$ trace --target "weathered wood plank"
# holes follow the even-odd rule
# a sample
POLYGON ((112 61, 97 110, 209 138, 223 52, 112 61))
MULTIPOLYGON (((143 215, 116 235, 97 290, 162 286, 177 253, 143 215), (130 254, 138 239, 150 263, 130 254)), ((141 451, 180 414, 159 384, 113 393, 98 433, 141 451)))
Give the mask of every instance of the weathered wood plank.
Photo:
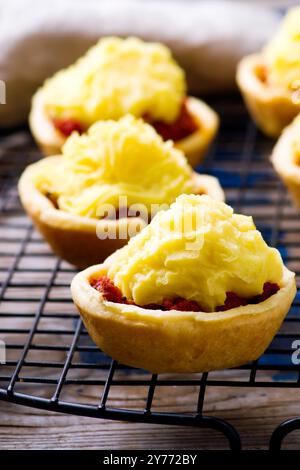
MULTIPOLYGON (((119 422, 115 422, 53 413, 0 402, 0 449, 149 449, 194 449, 227 448, 227 442, 220 434, 210 430, 119 422)), ((208 395, 208 403, 206 407, 206 413, 227 419, 238 429, 243 440, 244 448, 250 449, 267 448, 269 437, 275 426, 285 419, 299 414, 299 390, 268 390, 256 389, 250 390, 238 389, 230 390, 218 388, 208 395)), ((300 432, 295 432, 286 439, 284 449, 299 449, 300 441, 300 432)), ((79 386, 73 399, 81 394, 79 386)), ((128 398, 127 404, 132 406, 132 401, 128 398)), ((123 406, 123 397, 121 401, 123 406)))

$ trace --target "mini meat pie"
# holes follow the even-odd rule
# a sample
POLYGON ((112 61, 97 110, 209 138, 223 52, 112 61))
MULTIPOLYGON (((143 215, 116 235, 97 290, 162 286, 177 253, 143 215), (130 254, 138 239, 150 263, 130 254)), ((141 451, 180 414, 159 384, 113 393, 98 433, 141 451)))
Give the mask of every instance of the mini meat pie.
POLYGON ((62 155, 49 157, 29 166, 22 175, 19 185, 20 198, 25 209, 56 254, 79 267, 86 267, 104 259, 144 227, 156 212, 169 206, 182 193, 208 194, 220 200, 224 200, 224 194, 216 178, 195 173, 188 164, 184 155, 179 149, 175 148, 172 141, 164 141, 154 128, 142 120, 129 115, 117 121, 100 121, 91 126, 86 134, 73 133, 63 146, 62 155))
POLYGON ((57 73, 40 88, 33 98, 29 122, 34 137, 46 155, 61 154, 61 148, 66 138, 75 130, 79 132, 86 131, 90 125, 99 120, 118 119, 128 113, 141 118, 152 124, 165 140, 172 139, 177 147, 183 151, 192 167, 197 165, 205 153, 218 128, 218 118, 215 112, 201 100, 186 96, 186 84, 184 72, 174 60, 168 48, 159 43, 147 43, 135 38, 124 39, 113 37, 106 37, 101 40, 73 65, 57 73))
POLYGON ((168 210, 159 212, 148 225, 125 246, 108 258, 104 263, 90 267, 76 275, 71 286, 73 299, 94 342, 105 352, 123 364, 146 369, 153 373, 174 372, 199 372, 236 366, 258 358, 264 351, 279 328, 289 309, 296 292, 294 274, 285 267, 278 251, 267 246, 250 217, 234 214, 232 209, 224 203, 212 200, 209 196, 180 195, 168 210))
POLYGON ((249 110, 257 124, 263 132, 272 137, 278 137, 284 127, 290 123, 300 110, 300 101, 299 97, 300 81, 300 6, 290 10, 282 23, 281 27, 275 36, 261 53, 247 56, 239 63, 237 74, 237 81, 249 110))
POLYGON ((272 153, 271 160, 277 173, 286 185, 290 192, 294 202, 300 210, 300 133, 300 116, 297 116, 294 120, 283 132, 275 146, 272 153))

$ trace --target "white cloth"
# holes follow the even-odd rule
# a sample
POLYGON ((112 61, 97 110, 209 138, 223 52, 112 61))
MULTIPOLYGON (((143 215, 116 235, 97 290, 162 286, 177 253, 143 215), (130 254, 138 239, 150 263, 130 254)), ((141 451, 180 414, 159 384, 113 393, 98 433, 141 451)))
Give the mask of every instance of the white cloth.
POLYGON ((0 0, 0 79, 6 82, 6 104, 0 104, 0 126, 5 127, 21 123, 26 120, 30 105, 30 99, 37 87, 57 70, 71 63, 100 37, 106 35, 118 35, 122 36, 135 35, 145 39, 164 42, 171 48, 176 58, 186 71, 188 80, 190 93, 204 93, 208 91, 221 91, 233 89, 235 85, 235 68, 238 60, 244 55, 259 49, 274 31, 278 22, 278 15, 271 10, 263 7, 232 2, 210 1, 199 2, 183 1, 160 1, 150 0, 146 2, 133 1, 65 0, 53 0, 45 2, 34 0, 0 0))

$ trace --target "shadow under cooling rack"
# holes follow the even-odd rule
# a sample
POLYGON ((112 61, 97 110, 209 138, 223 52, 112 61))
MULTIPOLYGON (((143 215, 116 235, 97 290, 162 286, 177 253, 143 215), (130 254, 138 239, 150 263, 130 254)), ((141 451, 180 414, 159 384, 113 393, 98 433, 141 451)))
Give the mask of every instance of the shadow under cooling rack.
MULTIPOLYGON (((300 338, 300 296, 298 292, 292 307, 281 329, 265 353, 258 361, 235 369, 201 374, 172 374, 152 375, 144 371, 122 366, 100 352, 87 335, 70 297, 69 286, 75 271, 70 265, 56 258, 34 229, 20 206, 16 186, 19 175, 26 165, 41 157, 26 129, 0 135, 0 340, 5 340, 7 357, 6 364, 0 365, 0 399, 34 407, 92 417, 162 424, 194 426, 215 429, 226 436, 232 449, 240 449, 241 437, 229 421, 205 414, 205 403, 208 387, 218 391, 223 387, 242 387, 249 390, 254 387, 291 389, 300 387, 299 366, 292 364, 293 341, 300 338)), ((217 176, 226 191, 227 202, 237 210, 253 216, 266 241, 279 249, 285 263, 296 273, 299 287, 300 257, 300 217, 291 204, 285 191, 273 171, 268 159, 273 143, 257 131, 238 98, 221 98, 210 100, 221 116, 222 123, 219 135, 201 170, 217 176)), ((296 417, 274 428, 270 443, 271 449, 279 448, 286 434, 300 428, 300 418, 296 417)))

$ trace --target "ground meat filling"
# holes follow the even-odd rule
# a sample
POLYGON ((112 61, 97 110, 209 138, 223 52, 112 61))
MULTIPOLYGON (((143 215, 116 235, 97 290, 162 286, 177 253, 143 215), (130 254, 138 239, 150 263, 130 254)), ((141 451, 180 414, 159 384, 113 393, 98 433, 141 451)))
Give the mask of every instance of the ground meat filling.
POLYGON ((93 287, 100 292, 101 292, 105 300, 118 303, 127 303, 126 297, 123 296, 121 290, 117 287, 114 284, 107 276, 101 276, 100 278, 92 280, 91 282, 91 286, 93 287))
MULTIPOLYGON (((224 305, 216 307, 216 311, 226 311, 233 308, 250 304, 257 304, 267 299, 279 290, 279 286, 275 283, 266 282, 264 285, 262 294, 253 297, 248 299, 240 297, 236 294, 232 292, 227 292, 226 299, 224 305)), ((106 276, 104 275, 91 281, 91 286, 101 293, 105 300, 113 302, 132 305, 137 305, 132 301, 128 300, 122 293, 121 290, 106 276)), ((161 304, 150 304, 141 306, 139 307, 155 310, 162 310, 166 311, 168 310, 191 311, 197 312, 198 311, 206 311, 195 301, 189 300, 179 297, 172 299, 164 299, 161 304)))
POLYGON ((257 71, 259 80, 265 84, 267 84, 268 80, 268 73, 267 68, 266 66, 261 66, 257 71))
POLYGON ((83 126, 78 120, 70 118, 53 118, 53 123, 56 129, 65 137, 67 137, 71 135, 73 131, 76 131, 80 133, 78 134, 82 134, 85 130, 83 126))
POLYGON ((185 100, 181 107, 180 113, 177 119, 171 124, 166 123, 162 121, 151 121, 148 116, 144 116, 144 119, 149 122, 162 137, 165 140, 169 140, 178 141, 187 137, 199 129, 199 125, 194 118, 189 112, 185 100))
MULTIPOLYGON (((144 116, 145 121, 149 122, 162 137, 165 140, 169 140, 178 141, 187 137, 193 133, 199 128, 199 124, 195 120, 188 110, 185 100, 182 104, 178 118, 171 124, 161 121, 152 121, 148 115, 144 116)), ((71 135, 74 130, 82 134, 85 130, 84 126, 78 120, 71 118, 53 118, 52 121, 56 129, 65 137, 67 137, 71 135)))
POLYGON ((57 199, 56 195, 50 192, 46 192, 45 195, 50 201, 56 209, 59 209, 57 201, 57 199))

